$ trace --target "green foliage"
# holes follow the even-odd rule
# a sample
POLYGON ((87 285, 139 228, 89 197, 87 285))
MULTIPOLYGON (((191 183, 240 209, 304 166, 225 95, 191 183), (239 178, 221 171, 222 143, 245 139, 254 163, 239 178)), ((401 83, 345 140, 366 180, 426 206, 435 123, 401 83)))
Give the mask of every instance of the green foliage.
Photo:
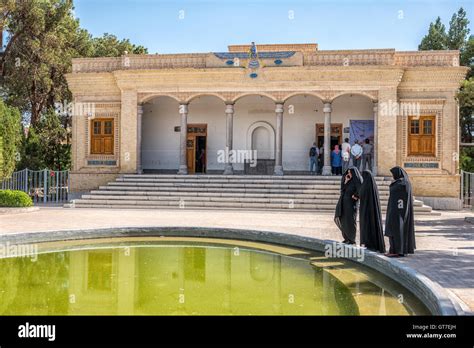
POLYGON ((461 85, 461 88, 458 92, 456 97, 459 102, 460 108, 460 115, 461 137, 462 142, 470 143, 474 141, 473 137, 474 129, 474 119, 473 121, 474 113, 474 78, 470 78, 469 80, 464 80, 461 85))
POLYGON ((474 173, 474 147, 463 147, 462 149, 461 147, 460 160, 460 168, 465 171, 469 172, 474 173))
POLYGON ((47 110, 64 101, 71 100, 71 95, 64 75, 71 71, 71 58, 78 57, 120 56, 126 51, 132 54, 140 54, 147 53, 146 47, 133 45, 128 39, 119 40, 114 35, 106 34, 102 37, 94 38, 84 29, 80 28, 79 20, 73 17, 73 0, 30 0, 26 1, 8 0, 1 0, 5 5, 3 24, 9 35, 10 39, 0 63, 3 67, 3 93, 9 105, 17 106, 22 114, 30 116, 31 124, 35 125, 47 110))
POLYGON ((445 27, 442 23, 439 16, 434 23, 430 23, 428 34, 423 38, 418 48, 420 50, 443 50, 447 49, 447 42, 448 40, 445 27))
POLYGON ((92 38, 93 52, 92 57, 117 57, 122 55, 126 52, 130 54, 147 54, 148 52, 146 48, 142 46, 137 46, 133 44, 127 39, 118 40, 116 36, 106 33, 102 37, 92 38))
POLYGON ((79 22, 72 15, 72 0, 30 0, 28 1, 8 1, 7 5, 6 28, 10 35, 10 39, 3 58, 4 94, 9 105, 17 106, 23 114, 29 114, 33 125, 38 121, 42 113, 57 102, 71 98, 64 75, 70 71, 71 59, 91 52, 90 44, 83 41, 88 39, 79 27, 79 22))
POLYGON ((32 199, 26 193, 22 191, 12 190, 0 190, 0 207, 29 207, 33 205, 32 199))
POLYGON ((21 117, 19 111, 15 108, 8 107, 0 99, 0 137, 1 141, 0 152, 1 152, 0 159, 0 180, 9 177, 15 169, 18 158, 21 139, 21 117))
POLYGON ((43 157, 42 146, 40 138, 35 127, 30 127, 28 131, 28 136, 23 138, 21 156, 21 160, 16 170, 21 170, 27 168, 33 170, 41 170, 47 168, 43 157))
POLYGON ((65 170, 70 168, 71 162, 71 146, 66 142, 67 138, 67 131, 63 126, 60 118, 51 108, 40 120, 38 124, 29 128, 28 136, 23 141, 23 147, 24 159, 17 169, 22 169, 27 168, 35 170, 40 170, 46 168, 53 170, 65 170))
POLYGON ((447 48, 451 50, 460 50, 462 51, 465 47, 470 30, 468 27, 469 21, 466 17, 466 11, 461 7, 457 13, 453 14, 452 18, 450 22, 449 30, 447 36, 447 48))
MULTIPOLYGON (((31 122, 28 137, 22 140, 21 159, 18 168, 42 169, 46 167, 53 169, 69 169, 71 148, 69 142, 70 134, 65 134, 71 120, 67 117, 58 119, 52 115, 50 110, 58 104, 63 105, 72 99, 64 76, 71 71, 73 57, 105 57, 120 56, 127 52, 131 54, 146 54, 148 49, 133 44, 127 39, 119 39, 110 33, 94 39, 85 29, 80 28, 79 20, 73 16, 73 0, 30 0, 26 1, 10 0, 1 0, 1 8, 0 25, 8 32, 9 40, 4 53, 0 58, 0 65, 3 79, 0 88, 0 95, 8 105, 17 107, 27 122, 31 122)), ((4 161, 9 173, 12 166, 5 154, 10 151, 9 147, 4 153, 4 161)), ((3 144, 12 144, 9 140, 3 139, 3 144)))
POLYGON ((458 12, 453 14, 449 24, 449 29, 446 33, 446 29, 439 16, 434 23, 430 23, 428 33, 422 40, 418 48, 420 50, 460 50, 460 63, 461 65, 470 67, 467 78, 474 76, 474 35, 469 36, 470 31, 466 11, 461 7, 458 12))

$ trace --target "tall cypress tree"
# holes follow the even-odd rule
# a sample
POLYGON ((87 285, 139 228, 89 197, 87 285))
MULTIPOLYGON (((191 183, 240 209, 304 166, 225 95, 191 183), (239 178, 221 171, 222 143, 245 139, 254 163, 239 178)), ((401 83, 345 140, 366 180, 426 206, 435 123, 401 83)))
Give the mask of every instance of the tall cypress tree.
POLYGON ((420 50, 443 50, 447 49, 447 38, 446 29, 444 25, 441 21, 441 19, 439 16, 434 23, 430 23, 428 34, 423 38, 418 48, 420 50))

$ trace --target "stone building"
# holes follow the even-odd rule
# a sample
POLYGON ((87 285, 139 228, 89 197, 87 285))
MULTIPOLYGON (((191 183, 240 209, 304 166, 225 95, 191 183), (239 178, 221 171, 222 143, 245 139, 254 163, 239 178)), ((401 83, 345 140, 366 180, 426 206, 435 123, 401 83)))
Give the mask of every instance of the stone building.
POLYGON ((71 174, 73 191, 91 190, 123 174, 142 173, 264 174, 276 175, 307 174, 309 169, 308 152, 314 141, 324 148, 323 176, 330 173, 330 150, 346 138, 352 142, 369 138, 374 147, 373 171, 379 176, 390 176, 390 168, 396 165, 404 167, 411 176, 416 196, 425 198, 435 206, 455 207, 459 202, 460 180, 458 167, 459 131, 458 106, 454 96, 468 69, 459 65, 459 51, 424 51, 402 52, 391 49, 337 50, 319 50, 317 44, 285 44, 255 45, 230 45, 227 52, 176 54, 130 55, 114 58, 74 58, 72 72, 66 77, 73 96, 73 168, 71 174), (256 167, 249 160, 254 153, 257 158, 256 167))

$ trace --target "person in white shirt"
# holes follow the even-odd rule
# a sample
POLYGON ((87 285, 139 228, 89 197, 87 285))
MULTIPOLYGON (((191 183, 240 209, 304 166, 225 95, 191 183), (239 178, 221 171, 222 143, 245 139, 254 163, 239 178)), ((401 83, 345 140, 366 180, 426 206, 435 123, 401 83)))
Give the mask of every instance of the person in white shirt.
POLYGON ((348 138, 345 138, 344 141, 341 146, 342 156, 342 171, 343 173, 348 169, 350 160, 350 153, 351 147, 348 138))
POLYGON ((351 148, 351 152, 353 164, 354 168, 355 167, 358 169, 360 169, 361 160, 363 152, 363 150, 361 146, 359 144, 357 140, 356 140, 354 145, 351 148))

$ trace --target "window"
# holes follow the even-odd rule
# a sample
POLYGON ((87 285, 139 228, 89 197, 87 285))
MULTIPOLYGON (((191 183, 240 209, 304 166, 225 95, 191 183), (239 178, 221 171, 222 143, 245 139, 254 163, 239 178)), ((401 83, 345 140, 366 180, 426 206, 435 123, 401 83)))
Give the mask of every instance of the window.
POLYGON ((409 119, 408 150, 408 154, 414 156, 435 156, 435 123, 436 121, 435 116, 426 116, 414 117, 410 116, 409 119))
POLYGON ((91 154, 97 154, 112 155, 114 146, 114 119, 93 119, 91 122, 91 154))

